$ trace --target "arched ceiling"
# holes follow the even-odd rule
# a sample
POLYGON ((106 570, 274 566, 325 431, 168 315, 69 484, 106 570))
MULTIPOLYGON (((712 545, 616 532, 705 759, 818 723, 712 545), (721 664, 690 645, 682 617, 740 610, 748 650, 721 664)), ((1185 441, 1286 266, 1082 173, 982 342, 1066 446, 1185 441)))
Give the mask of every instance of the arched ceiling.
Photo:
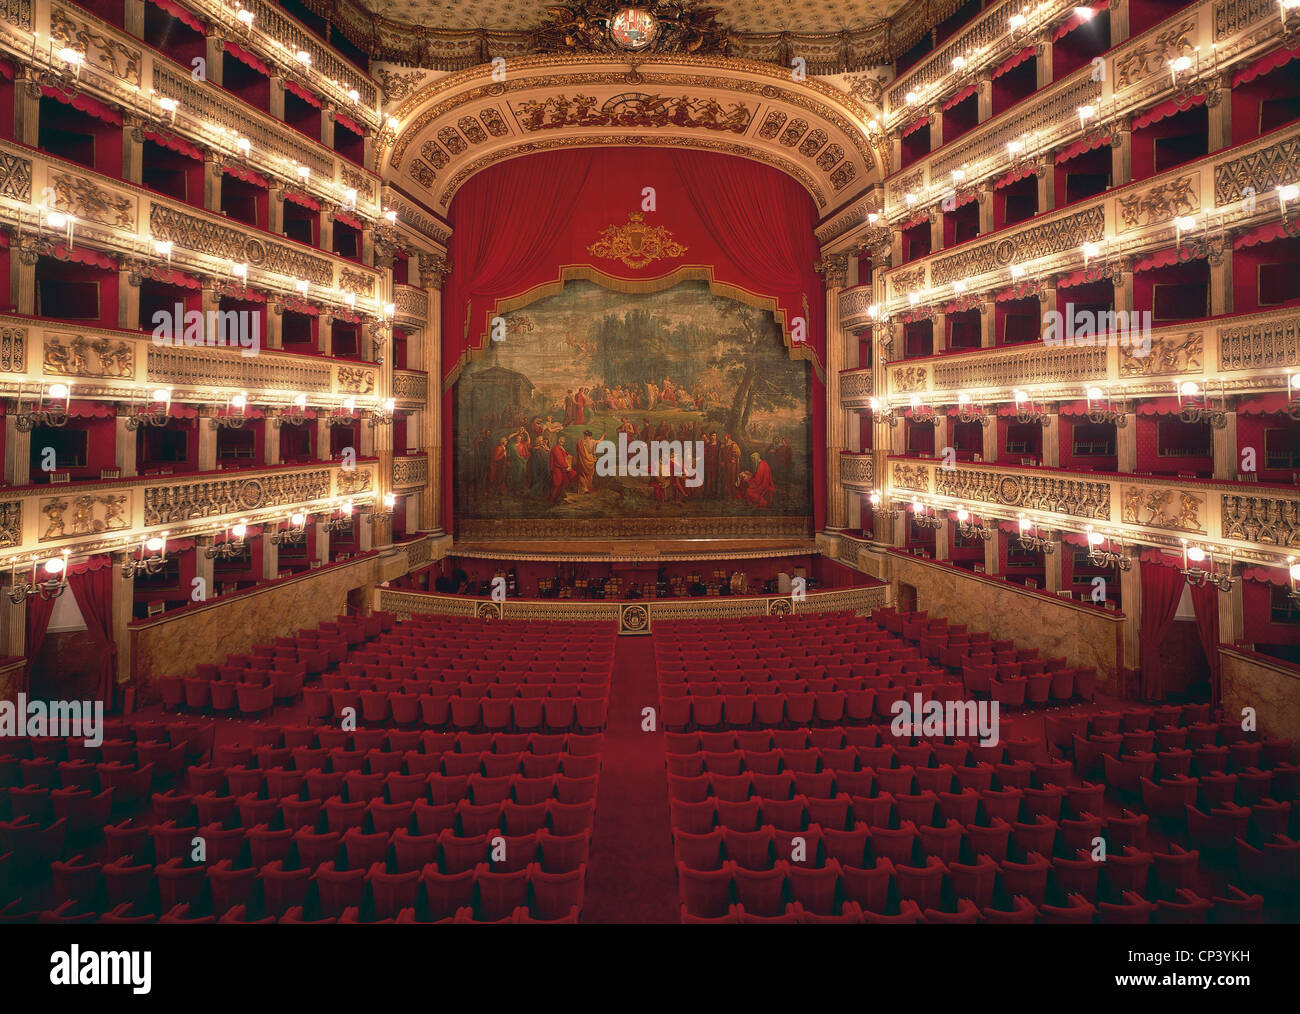
POLYGON ((632 64, 627 57, 593 55, 581 57, 527 57, 510 60, 500 81, 489 64, 442 77, 412 91, 386 113, 398 122, 377 151, 377 167, 387 180, 443 217, 457 191, 475 172, 518 155, 568 146, 641 145, 672 146, 739 155, 774 167, 797 180, 812 196, 820 218, 846 206, 888 173, 888 151, 879 133, 869 133, 865 125, 877 112, 827 82, 811 79, 795 83, 790 73, 764 64, 721 57, 647 56, 632 64))

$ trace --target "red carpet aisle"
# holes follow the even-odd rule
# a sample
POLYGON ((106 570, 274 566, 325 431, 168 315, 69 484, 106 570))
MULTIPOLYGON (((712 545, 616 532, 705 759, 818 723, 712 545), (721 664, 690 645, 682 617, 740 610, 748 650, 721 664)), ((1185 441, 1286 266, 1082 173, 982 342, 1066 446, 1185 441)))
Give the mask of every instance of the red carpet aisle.
POLYGON ((582 922, 587 923, 678 923, 680 914, 669 821, 663 732, 641 732, 642 708, 659 706, 651 638, 619 637, 616 643, 613 680, 600 779, 582 922))

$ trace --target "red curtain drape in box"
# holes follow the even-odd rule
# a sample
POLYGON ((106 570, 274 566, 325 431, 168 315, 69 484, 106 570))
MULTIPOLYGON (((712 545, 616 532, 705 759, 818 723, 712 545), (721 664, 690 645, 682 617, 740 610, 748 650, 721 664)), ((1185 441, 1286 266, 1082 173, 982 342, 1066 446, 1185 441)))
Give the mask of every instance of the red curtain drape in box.
MULTIPOLYGON (((677 279, 708 277, 711 283, 739 290, 756 301, 771 301, 787 342, 794 317, 806 318, 807 351, 812 357, 813 505, 816 528, 824 525, 825 425, 824 361, 826 293, 814 266, 820 255, 814 232, 818 211, 800 184, 776 170, 735 156, 652 148, 548 151, 505 162, 479 173, 459 191, 449 212, 453 230, 448 259, 453 267, 443 289, 444 432, 453 433, 451 386, 473 352, 485 346, 489 321, 504 300, 515 299, 559 282, 564 268, 585 268, 599 275, 597 283, 634 292, 673 285, 677 279), (626 225, 630 214, 643 215, 648 225, 665 227, 687 252, 634 267, 589 252, 607 227, 626 225), (654 187, 657 210, 642 212, 643 188, 654 187)), ((444 450, 445 475, 454 475, 453 440, 446 440, 444 450)), ((443 487, 444 519, 452 519, 452 490, 449 482, 443 487)))
POLYGON ((1211 695, 1211 705, 1216 708, 1219 704, 1221 667, 1219 653, 1219 591, 1213 586, 1208 584, 1200 587, 1192 586, 1190 592, 1194 608, 1199 638, 1210 669, 1211 695))
POLYGON ((1144 560, 1140 563, 1141 617, 1139 636, 1139 662, 1141 670, 1142 698, 1148 701, 1159 701, 1165 698, 1163 665, 1160 658, 1160 646, 1174 619, 1186 580, 1178 569, 1144 560))
MULTIPOLYGON (((45 599, 37 594, 28 598, 26 602, 26 620, 25 645, 27 661, 24 670, 22 691, 27 692, 30 688, 31 672, 32 666, 44 640, 55 604, 55 599, 45 599)), ((38 574, 38 579, 44 580, 44 574, 38 574)))
POLYGON ((113 572, 110 565, 79 573, 70 573, 68 586, 75 597, 88 631, 103 652, 97 663, 95 698, 104 701, 106 710, 113 706, 113 684, 117 647, 112 638, 112 618, 113 572))

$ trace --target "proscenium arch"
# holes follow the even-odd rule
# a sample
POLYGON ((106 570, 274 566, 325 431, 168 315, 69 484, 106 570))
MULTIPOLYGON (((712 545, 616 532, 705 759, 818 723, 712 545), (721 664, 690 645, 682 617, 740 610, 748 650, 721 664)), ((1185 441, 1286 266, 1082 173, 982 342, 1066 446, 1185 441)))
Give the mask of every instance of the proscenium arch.
POLYGON ((498 68, 485 64, 433 80, 385 113, 398 122, 396 130, 385 133, 376 152, 376 169, 396 188, 444 218, 456 193, 475 173, 516 156, 558 148, 650 145, 712 151, 740 156, 774 168, 794 179, 811 195, 821 221, 841 211, 889 173, 889 151, 880 134, 866 130, 874 112, 850 95, 819 79, 794 80, 793 73, 762 63, 721 57, 592 55, 578 60, 568 56, 517 58, 498 68), (629 93, 660 98, 687 112, 676 121, 612 121, 601 107, 629 93))

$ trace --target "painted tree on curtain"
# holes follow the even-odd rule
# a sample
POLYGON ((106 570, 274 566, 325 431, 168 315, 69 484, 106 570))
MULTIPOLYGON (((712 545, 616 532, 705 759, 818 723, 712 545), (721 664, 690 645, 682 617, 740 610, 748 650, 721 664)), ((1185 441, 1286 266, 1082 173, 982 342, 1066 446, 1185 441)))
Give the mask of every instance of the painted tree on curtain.
POLYGON ((587 281, 569 281, 562 291, 507 315, 507 333, 465 371, 456 386, 455 484, 457 525, 467 534, 566 536, 625 534, 792 534, 810 531, 809 366, 790 357, 771 312, 711 292, 706 282, 687 282, 658 293, 618 294, 587 281), (617 445, 621 432, 628 442, 682 441, 702 450, 697 476, 604 474, 590 465, 605 440, 617 445))

